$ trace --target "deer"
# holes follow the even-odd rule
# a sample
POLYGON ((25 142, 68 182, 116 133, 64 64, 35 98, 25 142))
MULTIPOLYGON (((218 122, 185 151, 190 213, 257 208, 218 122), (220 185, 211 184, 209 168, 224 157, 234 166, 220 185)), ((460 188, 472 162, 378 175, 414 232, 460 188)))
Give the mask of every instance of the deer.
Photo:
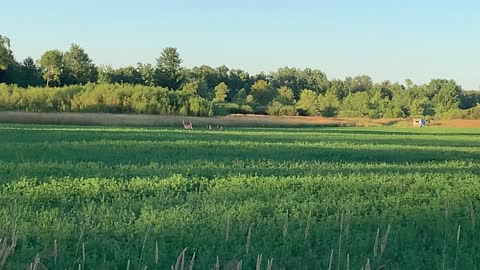
POLYGON ((188 129, 193 130, 192 122, 185 122, 185 120, 183 120, 183 125, 184 129, 188 129))

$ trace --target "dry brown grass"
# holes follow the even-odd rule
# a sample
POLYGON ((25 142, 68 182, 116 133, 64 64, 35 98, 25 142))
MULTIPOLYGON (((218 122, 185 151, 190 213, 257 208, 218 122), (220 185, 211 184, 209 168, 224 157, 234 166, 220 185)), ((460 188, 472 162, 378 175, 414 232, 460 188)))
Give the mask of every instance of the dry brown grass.
MULTIPOLYGON (((388 126, 409 127, 413 125, 409 119, 378 119, 356 118, 333 118, 319 117, 287 116, 283 117, 260 115, 232 115, 220 117, 198 117, 176 116, 145 115, 133 114, 84 113, 38 113, 16 112, 0 112, 0 123, 46 124, 73 125, 125 126, 144 126, 167 127, 182 127, 182 120, 191 121, 194 129, 204 129, 210 124, 214 129, 218 126, 235 127, 278 127, 323 126, 352 126, 367 127, 388 126)), ((446 120, 442 121, 432 121, 431 126, 454 127, 480 127, 480 120, 446 120)))
POLYGON ((15 249, 17 242, 17 234, 16 230, 15 230, 11 238, 10 243, 9 243, 7 238, 1 239, 0 237, 0 269, 3 269, 3 267, 8 257, 12 254, 15 249))

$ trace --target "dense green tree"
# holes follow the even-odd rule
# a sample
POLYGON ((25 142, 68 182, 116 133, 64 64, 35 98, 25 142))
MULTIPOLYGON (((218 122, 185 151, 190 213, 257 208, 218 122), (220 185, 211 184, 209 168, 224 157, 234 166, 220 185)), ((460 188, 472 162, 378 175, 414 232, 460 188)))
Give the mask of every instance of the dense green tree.
POLYGON ((17 80, 17 84, 23 86, 23 87, 30 86, 39 86, 44 83, 43 82, 41 70, 36 66, 34 61, 31 57, 27 57, 27 58, 23 60, 20 66, 20 72, 19 77, 17 80))
POLYGON ((152 64, 147 64, 137 63, 137 70, 141 76, 142 84, 148 86, 154 86, 155 84, 155 79, 156 73, 155 69, 152 64))
POLYGON ((315 91, 307 89, 303 89, 300 94, 300 97, 297 103, 297 109, 300 113, 301 115, 314 116, 319 115, 318 100, 318 95, 315 91))
POLYGON ((326 75, 322 72, 318 70, 307 69, 303 70, 295 68, 285 67, 279 69, 271 74, 271 83, 274 88, 279 88, 283 86, 288 86, 293 92, 296 99, 300 96, 300 92, 304 89, 310 89, 318 93, 324 93, 328 87, 328 81, 326 75))
POLYGON ((293 90, 293 91, 298 98, 301 90, 306 87, 306 80, 303 73, 300 69, 295 68, 283 67, 285 68, 280 68, 275 72, 271 73, 271 81, 272 87, 277 89, 283 86, 285 86, 293 90))
POLYGON ((432 79, 426 86, 425 84, 424 91, 425 93, 428 98, 431 99, 439 92, 442 87, 442 85, 444 85, 448 83, 448 80, 440 79, 432 79))
POLYGON ((284 105, 294 105, 295 102, 293 90, 286 86, 283 86, 278 89, 277 88, 277 93, 274 99, 274 100, 279 102, 284 105))
POLYGON ((409 115, 412 117, 422 117, 430 114, 431 109, 432 105, 430 100, 426 97, 418 97, 413 100, 410 104, 409 109, 409 115))
POLYGON ((39 86, 43 84, 42 74, 38 67, 36 66, 34 60, 30 57, 28 57, 20 63, 15 62, 9 65, 7 70, 4 73, 3 79, 0 79, 1 80, 8 84, 14 84, 18 85, 22 87, 33 86, 39 86))
POLYGON ((319 94, 318 98, 319 108, 322 116, 329 117, 333 117, 338 115, 340 109, 340 105, 341 105, 336 92, 335 93, 334 89, 330 89, 323 95, 319 94))
POLYGON ((85 51, 77 44, 73 43, 68 51, 64 53, 63 58, 64 63, 63 76, 63 84, 85 84, 89 82, 96 82, 98 77, 98 71, 96 67, 93 62, 85 51))
POLYGON ((215 69, 216 76, 219 81, 219 82, 223 82, 227 84, 228 86, 229 78, 229 68, 224 65, 223 65, 216 68, 215 69))
POLYGON ((348 93, 348 92, 344 83, 344 81, 336 79, 330 81, 329 85, 328 90, 333 92, 337 97, 338 99, 343 100, 346 96, 348 93))
POLYGON ((15 61, 12 50, 10 48, 10 41, 7 37, 0 35, 0 82, 5 82, 6 80, 5 78, 7 69, 16 63, 15 62, 15 61))
POLYGON ((237 91, 238 92, 242 89, 243 89, 247 92, 245 93, 249 93, 251 89, 251 86, 253 83, 251 76, 247 72, 240 69, 233 69, 229 71, 229 80, 227 84, 231 90, 227 98, 229 100, 233 99, 233 97, 237 95, 237 91))
POLYGON ((458 109, 460 104, 461 88, 453 81, 442 80, 442 81, 437 80, 431 83, 435 85, 435 94, 433 98, 432 97, 432 102, 434 107, 435 113, 440 114, 444 113, 452 109, 458 109))
POLYGON ((188 73, 188 82, 196 81, 200 82, 199 95, 204 98, 211 100, 215 95, 214 91, 214 87, 220 83, 218 74, 216 70, 210 66, 202 65, 203 66, 191 68, 188 73))
POLYGON ((274 101, 267 107, 266 112, 268 115, 283 116, 293 116, 297 115, 297 113, 295 107, 290 105, 285 105, 278 101, 274 101))
POLYGON ((473 108, 477 106, 477 104, 480 104, 480 91, 462 91, 460 98, 460 108, 465 110, 466 109, 473 108))
MULTIPOLYGON (((390 102, 391 110, 392 110, 392 114, 390 117, 395 118, 402 118, 407 116, 408 114, 408 108, 409 104, 408 100, 409 90, 408 88, 407 90, 395 92, 390 102)), ((386 118, 387 117, 389 117, 387 114, 386 118)))
POLYGON ((351 93, 362 92, 367 91, 372 88, 373 84, 372 80, 369 76, 365 75, 361 75, 354 78, 348 77, 345 79, 344 84, 346 91, 347 94, 351 93))
POLYGON ((127 66, 129 67, 119 68, 117 71, 117 75, 118 77, 116 81, 121 83, 134 84, 142 84, 142 77, 140 73, 136 68, 132 66, 127 66))
POLYGON ((262 81, 261 80, 269 82, 270 80, 271 82, 271 76, 268 75, 263 72, 259 72, 261 73, 258 73, 252 76, 252 84, 258 81, 262 81))
POLYGON ((143 83, 142 76, 136 68, 131 66, 115 69, 110 66, 105 66, 107 67, 102 67, 98 69, 98 83, 115 83, 124 84, 122 83, 130 84, 134 84, 134 85, 143 83))
POLYGON ((371 118, 383 118, 388 109, 389 114, 393 113, 389 105, 390 101, 388 97, 385 85, 388 85, 388 83, 383 83, 385 84, 380 84, 374 85, 370 91, 370 97, 368 105, 369 107, 368 116, 371 118))
POLYGON ((221 82, 214 88, 215 96, 213 100, 215 102, 225 102, 225 100, 229 91, 229 89, 227 85, 223 82, 221 82))
POLYGON ((243 89, 240 89, 234 97, 232 101, 234 103, 241 105, 245 104, 247 100, 247 94, 246 90, 242 88, 243 89))
POLYGON ((158 72, 157 77, 157 84, 161 86, 170 88, 171 89, 178 89, 180 86, 183 79, 181 75, 181 66, 182 62, 183 62, 177 49, 178 48, 168 47, 162 51, 161 56, 157 60, 157 66, 158 72))
POLYGON ((184 84, 181 90, 183 93, 191 95, 198 95, 199 87, 199 82, 197 81, 193 81, 195 82, 191 82, 184 84))
POLYGON ((12 50, 10 48, 10 41, 7 37, 0 35, 0 71, 5 71, 8 67, 8 66, 13 64, 15 62, 12 50))
POLYGON ((480 119, 480 101, 476 106, 469 109, 468 111, 469 113, 468 118, 471 119, 480 119))
POLYGON ((370 109, 369 102, 370 98, 367 92, 355 92, 357 93, 350 94, 346 97, 342 105, 341 112, 342 116, 353 117, 365 117, 369 115, 370 109))
POLYGON ((319 70, 306 68, 303 72, 306 82, 306 87, 307 89, 311 89, 318 93, 325 93, 329 87, 329 83, 326 74, 319 70))
POLYGON ((188 101, 189 105, 189 115, 198 116, 208 116, 209 114, 210 107, 209 106, 209 102, 205 99, 197 95, 194 95, 189 97, 188 101))
POLYGON ((199 92, 200 96, 210 100, 214 98, 215 94, 214 88, 221 83, 225 83, 230 91, 227 94, 226 100, 231 100, 235 95, 241 88, 250 88, 249 75, 245 72, 241 70, 229 70, 226 66, 222 66, 215 68, 209 66, 203 65, 201 66, 195 67, 188 71, 185 77, 187 81, 201 81, 203 85, 200 87, 202 88, 199 92))
POLYGON ((41 57, 38 63, 42 71, 44 80, 46 81, 46 85, 48 88, 51 84, 49 82, 60 83, 60 79, 63 71, 63 55, 61 51, 57 50, 51 50, 44 53, 41 57))
POLYGON ((109 84, 114 82, 115 72, 115 70, 110 66, 100 66, 98 69, 98 77, 97 82, 101 84, 109 84))
POLYGON ((256 82, 252 85, 252 89, 251 94, 254 102, 260 105, 267 105, 274 97, 276 93, 268 82, 264 80, 260 80, 256 82))
POLYGON ((283 86, 276 90, 276 94, 272 102, 268 106, 266 111, 269 115, 288 116, 292 116, 297 114, 296 109, 294 105, 295 103, 294 95, 293 90, 286 86, 283 86))
POLYGON ((407 90, 405 95, 402 99, 402 96, 397 94, 392 100, 401 99, 403 105, 407 110, 405 115, 413 117, 418 117, 429 116, 433 115, 432 103, 429 97, 428 89, 427 91, 428 86, 423 86, 414 85, 408 90, 407 90))

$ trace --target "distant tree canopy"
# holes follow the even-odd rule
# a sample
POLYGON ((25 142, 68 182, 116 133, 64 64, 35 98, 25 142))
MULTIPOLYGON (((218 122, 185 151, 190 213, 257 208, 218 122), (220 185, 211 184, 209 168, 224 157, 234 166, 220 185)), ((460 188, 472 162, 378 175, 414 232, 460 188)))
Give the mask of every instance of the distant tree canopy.
POLYGON ((13 53, 10 48, 10 41, 7 37, 0 35, 0 71, 4 71, 8 69, 15 61, 13 55, 13 53))
POLYGON ((212 67, 205 65, 189 68, 183 67, 180 52, 174 47, 164 48, 154 64, 138 63, 134 66, 114 68, 110 66, 96 66, 83 48, 73 43, 68 51, 48 50, 36 62, 29 57, 20 62, 16 62, 7 37, 0 35, 0 110, 50 111, 89 111, 192 115, 221 115, 233 113, 252 113, 278 115, 297 115, 335 117, 403 118, 409 117, 460 118, 480 119, 480 91, 464 91, 454 80, 435 79, 424 85, 416 85, 411 79, 406 79, 404 84, 388 82, 374 83, 368 75, 329 80, 321 70, 284 67, 270 73, 250 74, 242 69, 230 69, 226 66, 212 67))
POLYGON ((64 70, 64 64, 63 53, 58 50, 50 50, 43 54, 38 62, 40 68, 43 74, 43 78, 45 79, 47 87, 51 85, 50 82, 57 83, 55 84, 60 84, 60 80, 64 70))
POLYGON ((62 73, 64 76, 63 80, 65 84, 85 84, 89 82, 96 82, 98 78, 98 70, 89 57, 85 52, 80 46, 76 44, 72 44, 69 51, 65 52, 63 58, 64 72, 62 73))

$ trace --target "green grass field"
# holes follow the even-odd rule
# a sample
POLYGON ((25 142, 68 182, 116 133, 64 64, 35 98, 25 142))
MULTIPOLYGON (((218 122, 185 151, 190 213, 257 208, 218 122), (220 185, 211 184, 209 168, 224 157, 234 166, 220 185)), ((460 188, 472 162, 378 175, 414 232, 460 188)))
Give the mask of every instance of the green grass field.
POLYGON ((0 237, 6 237, 8 244, 15 227, 19 234, 14 253, 6 259, 5 269, 26 269, 38 253, 39 265, 51 269, 128 269, 171 269, 183 249, 188 247, 185 253, 185 270, 195 252, 194 269, 216 269, 217 259, 221 269, 237 269, 240 260, 244 269, 255 269, 262 253, 261 269, 269 269, 267 260, 273 259, 272 269, 360 269, 368 264, 371 269, 477 269, 480 261, 480 129, 404 128, 371 128, 229 129, 223 131, 159 129, 16 125, 0 125, 0 237))

